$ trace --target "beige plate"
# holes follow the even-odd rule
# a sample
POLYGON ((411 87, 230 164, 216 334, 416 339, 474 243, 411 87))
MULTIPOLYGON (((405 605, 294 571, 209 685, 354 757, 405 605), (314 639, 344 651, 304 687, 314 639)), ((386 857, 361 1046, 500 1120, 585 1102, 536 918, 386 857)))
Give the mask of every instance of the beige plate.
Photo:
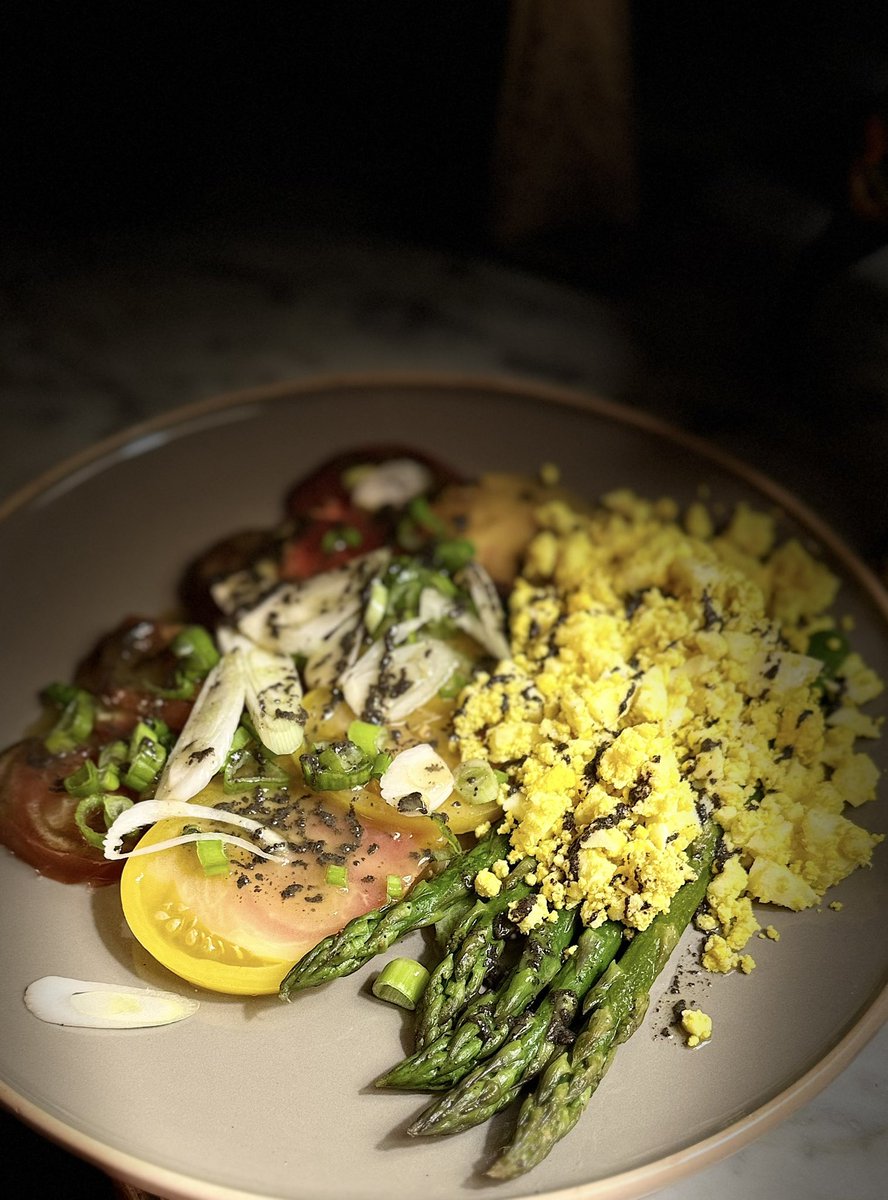
MULTIPOLYGON (((858 645, 882 676, 888 676, 887 602, 883 591, 824 525, 773 484, 689 439, 608 403, 547 387, 501 379, 389 377, 335 379, 241 394, 191 407, 100 445, 37 482, 0 510, 3 591, 0 626, 6 632, 0 739, 12 742, 35 714, 39 686, 67 674, 93 639, 128 613, 159 613, 170 605, 177 571, 192 554, 228 531, 275 523, 286 486, 329 453, 365 442, 410 441, 470 472, 486 468, 534 472, 544 460, 560 463, 566 483, 590 495, 618 486, 688 499, 702 483, 727 504, 740 497, 783 508, 790 526, 819 541, 844 577, 839 609, 855 615, 858 645)), ((436 1200, 475 1193, 479 1168, 508 1127, 508 1117, 451 1140, 411 1143, 402 1131, 421 1106, 420 1096, 374 1093, 369 1081, 400 1057, 404 1032, 398 1011, 369 997, 366 985, 379 964, 288 1004, 204 996, 197 1017, 171 1028, 113 1033, 52 1027, 31 1018, 21 1000, 26 984, 45 974, 190 989, 139 954, 124 929, 114 888, 91 891, 43 880, 7 854, 0 854, 0 909, 4 914, 4 962, 0 987, 0 1099, 37 1129, 122 1178, 167 1196, 388 1200, 394 1192, 436 1200)), ((849 1062, 886 1017, 888 854, 883 846, 871 871, 860 871, 836 890, 844 911, 766 914, 784 933, 781 943, 756 942, 759 967, 749 977, 729 976, 694 994, 716 1021, 713 1043, 694 1053, 659 1035, 670 1014, 656 994, 646 1024, 623 1048, 578 1128, 529 1177, 489 1188, 491 1196, 636 1197, 732 1152, 815 1094, 849 1062)), ((871 828, 888 829, 885 797, 859 814, 871 828)), ((888 744, 876 750, 884 767, 888 744)))

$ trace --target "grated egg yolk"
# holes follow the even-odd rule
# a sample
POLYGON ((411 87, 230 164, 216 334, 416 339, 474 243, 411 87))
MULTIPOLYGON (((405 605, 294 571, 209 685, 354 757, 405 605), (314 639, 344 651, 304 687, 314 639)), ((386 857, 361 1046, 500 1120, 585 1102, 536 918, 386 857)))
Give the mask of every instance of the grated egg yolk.
POLYGON ((755 963, 743 948, 761 928, 752 904, 762 902, 797 910, 816 905, 826 891, 870 859, 882 835, 870 833, 845 813, 874 798, 879 771, 870 757, 856 749, 857 738, 878 737, 882 726, 859 708, 879 693, 883 684, 854 652, 838 667, 825 705, 822 661, 805 653, 811 633, 834 627, 827 611, 837 598, 838 580, 819 558, 795 538, 778 544, 774 517, 740 503, 727 522, 717 523, 700 500, 682 514, 672 501, 649 502, 626 490, 608 494, 593 512, 579 512, 562 500, 543 505, 509 604, 512 657, 476 677, 462 693, 454 724, 454 747, 464 759, 484 757, 509 777, 501 788, 502 830, 510 835, 510 862, 534 856, 540 899, 534 921, 563 906, 577 906, 587 926, 613 919, 640 931, 664 910, 691 873, 684 853, 700 829, 701 813, 712 809, 723 833, 722 857, 698 921, 708 933, 703 963, 714 971, 751 970, 755 963))

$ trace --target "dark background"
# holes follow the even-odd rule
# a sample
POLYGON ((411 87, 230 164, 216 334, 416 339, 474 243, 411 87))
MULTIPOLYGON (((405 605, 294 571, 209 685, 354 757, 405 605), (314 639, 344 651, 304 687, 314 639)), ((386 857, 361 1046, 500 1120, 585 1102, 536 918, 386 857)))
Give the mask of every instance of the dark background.
POLYGON ((496 237, 491 208, 491 162, 511 6, 507 0, 361 3, 315 2, 285 6, 198 3, 4 7, 0 75, 0 293, 12 309, 31 272, 90 270, 100 238, 149 248, 152 234, 176 228, 257 229, 300 225, 327 236, 389 237, 512 265, 588 290, 614 306, 639 349, 637 378, 621 398, 727 444, 736 431, 740 450, 771 468, 791 454, 817 462, 827 491, 845 496, 839 527, 873 563, 888 558, 888 507, 882 502, 872 455, 888 451, 883 377, 886 366, 885 222, 868 226, 847 217, 847 180, 866 119, 888 86, 888 17, 882 4, 757 0, 741 4, 654 0, 631 4, 640 208, 633 221, 602 220, 595 212, 509 240, 496 237), (842 443, 824 455, 822 432, 832 441, 838 424, 842 443))
MULTIPOLYGON (((878 571, 888 558, 888 508, 883 481, 888 450, 888 270, 884 226, 864 227, 847 215, 847 177, 867 117, 888 84, 888 23, 883 6, 854 0, 726 3, 645 2, 632 7, 641 204, 633 223, 574 220, 504 244, 491 222, 490 166, 510 7, 504 0, 428 2, 250 4, 5 5, 0 32, 0 303, 15 308, 17 291, 31 282, 29 250, 42 250, 32 271, 88 269, 99 236, 150 245, 151 233, 213 221, 220 230, 295 223, 325 232, 391 237, 514 265, 589 291, 614 304, 642 350, 637 382, 624 400, 669 415, 696 432, 810 457, 820 493, 845 495, 845 531, 878 571)), ((5 1119, 0 1132, 30 1168, 30 1195, 99 1196, 102 1178, 5 1119)))

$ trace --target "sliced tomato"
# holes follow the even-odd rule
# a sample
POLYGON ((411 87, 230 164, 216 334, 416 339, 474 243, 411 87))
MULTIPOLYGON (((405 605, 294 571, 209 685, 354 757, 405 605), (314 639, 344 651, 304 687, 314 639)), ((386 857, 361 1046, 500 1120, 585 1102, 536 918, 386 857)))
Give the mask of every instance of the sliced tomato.
POLYGON ((174 685, 179 662, 169 646, 182 627, 179 623, 157 621, 131 615, 100 640, 75 671, 74 684, 92 692, 100 702, 99 722, 106 726, 110 735, 128 732, 140 718, 157 717, 174 730, 182 729, 191 708, 190 700, 167 698, 163 693, 174 685))
POLYGON ((344 520, 345 514, 353 509, 344 478, 349 469, 366 464, 378 464, 392 459, 409 458, 427 467, 433 478, 433 492, 446 483, 461 481, 456 472, 427 454, 408 446, 397 444, 383 444, 364 447, 329 458, 290 489, 285 502, 286 513, 292 518, 335 522, 344 520))
POLYGON ((78 768, 86 757, 86 750, 54 755, 47 754, 40 739, 30 738, 7 749, 0 760, 0 843, 40 873, 58 882, 103 885, 116 881, 121 873, 121 863, 105 859, 101 850, 88 844, 81 835, 73 816, 79 801, 64 790, 62 780, 78 768))
POLYGON ((282 578, 301 580, 342 565, 356 557, 385 545, 390 539, 391 531, 388 525, 360 509, 347 507, 339 520, 314 520, 308 523, 301 532, 285 541, 281 547, 280 572, 282 578), (349 543, 339 536, 343 529, 357 536, 349 543))
MULTIPOLYGON (((375 807, 380 802, 335 792, 267 802, 261 813, 298 848, 294 862, 281 866, 233 846, 228 874, 210 877, 203 872, 193 843, 132 857, 126 862, 121 881, 121 899, 126 922, 141 945, 164 966, 197 987, 230 994, 257 995, 274 993, 290 967, 322 938, 341 929, 349 920, 386 902, 389 876, 398 876, 405 893, 428 861, 430 849, 440 842, 436 824, 426 819, 402 819, 396 824, 375 807), (347 882, 345 888, 328 879, 329 868, 345 868, 347 882)), ((169 818, 154 825, 138 844, 146 848, 180 833, 185 821, 169 818)), ((200 804, 216 804, 224 798, 220 788, 213 784, 197 799, 200 804)))
POLYGON ((388 509, 372 513, 353 505, 345 480, 350 469, 366 464, 377 464, 393 459, 408 458, 427 466, 432 478, 432 492, 436 491, 446 483, 458 481, 452 470, 425 454, 409 447, 393 444, 367 447, 328 459, 291 489, 285 501, 286 512, 295 524, 294 533, 283 543, 280 562, 281 576, 290 579, 305 579, 316 573, 336 567, 359 555, 393 541, 397 516, 388 509), (336 536, 341 529, 357 534, 353 544, 339 543, 336 536))

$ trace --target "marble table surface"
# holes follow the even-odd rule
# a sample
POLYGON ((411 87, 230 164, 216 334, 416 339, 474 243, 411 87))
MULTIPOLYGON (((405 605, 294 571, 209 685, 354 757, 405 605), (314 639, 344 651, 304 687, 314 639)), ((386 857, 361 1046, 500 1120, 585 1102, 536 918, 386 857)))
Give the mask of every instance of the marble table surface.
MULTIPOLYGON (((112 238, 81 247, 76 257, 36 245, 5 259, 0 274, 0 498, 98 438, 178 405, 239 388, 344 371, 430 369, 502 374, 565 383, 650 407, 662 417, 699 430, 704 402, 714 380, 671 376, 667 387, 634 323, 616 303, 491 262, 468 261, 440 251, 297 232, 237 235, 204 230, 116 242, 112 238)), ((658 1200, 744 1200, 782 1196, 786 1200, 877 1200, 888 1177, 888 1029, 883 1029, 824 1092, 776 1128, 722 1162, 658 1193, 658 1200)), ((714 422, 715 437, 818 505, 824 485, 810 454, 810 431, 795 429, 797 455, 787 454, 785 440, 765 445, 750 422, 714 422)), ((68 1180, 67 1195, 103 1196, 104 1177, 36 1140, 48 1180, 68 1180)), ((852 528, 847 514, 838 511, 837 525, 852 528)))

